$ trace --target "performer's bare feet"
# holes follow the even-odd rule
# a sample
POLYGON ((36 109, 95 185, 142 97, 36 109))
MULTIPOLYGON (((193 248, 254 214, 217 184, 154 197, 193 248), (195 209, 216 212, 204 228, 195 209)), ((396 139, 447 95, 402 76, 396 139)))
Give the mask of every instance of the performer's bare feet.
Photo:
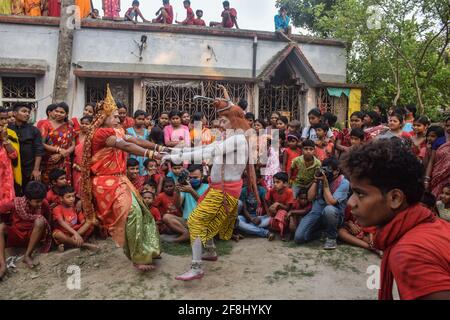
POLYGON ((39 264, 38 262, 34 261, 35 260, 31 257, 29 256, 25 256, 23 257, 23 261, 28 267, 28 268, 32 269, 39 264))
POLYGON ((201 264, 197 263, 192 263, 191 267, 188 271, 181 275, 176 277, 175 279, 177 280, 186 281, 190 281, 198 279, 200 279, 204 276, 204 272, 201 266, 201 264))
POLYGON ((138 270, 142 272, 146 272, 154 270, 156 267, 154 265, 148 264, 133 264, 134 267, 138 270))

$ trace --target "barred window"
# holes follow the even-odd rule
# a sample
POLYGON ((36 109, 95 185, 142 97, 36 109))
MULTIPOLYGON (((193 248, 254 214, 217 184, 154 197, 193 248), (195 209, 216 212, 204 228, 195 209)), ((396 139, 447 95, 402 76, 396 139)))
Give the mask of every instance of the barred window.
POLYGON ((36 102, 35 77, 9 77, 5 76, 0 78, 0 106, 8 108, 12 107, 14 103, 19 102, 24 102, 28 104, 34 108, 36 102))

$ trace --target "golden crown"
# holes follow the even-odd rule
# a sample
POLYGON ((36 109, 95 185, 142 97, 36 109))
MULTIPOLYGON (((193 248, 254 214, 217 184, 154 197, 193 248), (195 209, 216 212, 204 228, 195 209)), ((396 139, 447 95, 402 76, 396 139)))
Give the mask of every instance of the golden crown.
POLYGON ((108 83, 107 86, 106 96, 102 104, 101 109, 101 110, 106 117, 107 115, 107 117, 111 115, 117 110, 117 106, 113 97, 108 83))

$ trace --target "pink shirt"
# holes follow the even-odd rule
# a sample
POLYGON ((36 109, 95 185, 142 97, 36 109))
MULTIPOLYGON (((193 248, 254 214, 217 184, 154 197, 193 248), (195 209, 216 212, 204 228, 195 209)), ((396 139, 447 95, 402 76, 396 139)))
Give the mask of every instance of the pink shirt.
POLYGON ((189 128, 183 125, 182 125, 176 129, 174 129, 172 125, 169 125, 164 128, 164 141, 166 145, 169 142, 179 142, 184 141, 184 146, 189 147, 191 146, 191 142, 189 128))

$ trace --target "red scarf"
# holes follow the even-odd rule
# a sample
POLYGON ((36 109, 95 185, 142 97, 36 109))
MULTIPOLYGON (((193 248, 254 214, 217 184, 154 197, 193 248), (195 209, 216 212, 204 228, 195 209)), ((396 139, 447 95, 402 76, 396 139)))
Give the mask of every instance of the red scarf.
POLYGON ((392 294, 394 277, 389 267, 389 256, 392 249, 395 245, 405 234, 413 229, 420 224, 434 222, 436 218, 432 212, 418 203, 397 214, 389 223, 378 230, 374 242, 375 247, 383 251, 383 257, 381 265, 381 287, 379 291, 379 300, 393 300, 393 296, 392 294))

